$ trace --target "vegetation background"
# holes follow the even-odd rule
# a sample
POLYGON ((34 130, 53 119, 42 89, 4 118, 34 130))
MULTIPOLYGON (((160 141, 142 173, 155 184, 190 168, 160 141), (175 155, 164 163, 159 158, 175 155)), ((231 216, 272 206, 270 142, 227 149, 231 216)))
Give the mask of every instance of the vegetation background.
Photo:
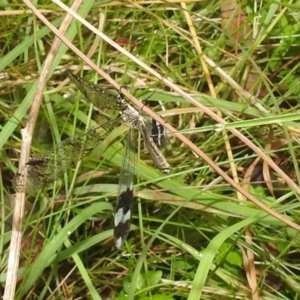
POLYGON ((2 2, 0 25, 0 78, 1 232, 1 292, 9 288, 17 293, 10 299, 270 299, 300 299, 299 228, 286 225, 289 219, 299 225, 299 171, 298 167, 299 145, 299 97, 300 1, 82 1, 67 5, 80 5, 77 13, 124 49, 118 50, 75 20, 69 25, 66 20, 67 14, 60 1, 40 1, 34 6, 28 1, 2 2), (55 35, 52 29, 40 19, 38 12, 56 27, 68 25, 65 36, 113 79, 163 118, 187 137, 213 161, 213 167, 206 163, 204 157, 198 157, 174 135, 170 134, 164 152, 173 169, 170 175, 164 175, 154 168, 142 144, 138 165, 132 230, 122 251, 115 250, 112 236, 113 220, 112 213, 117 187, 126 127, 120 127, 85 159, 58 181, 37 193, 27 195, 17 286, 9 285, 6 276, 10 247, 14 198, 11 180, 17 171, 21 145, 20 131, 31 119, 30 106, 35 103, 35 90, 44 89, 42 105, 34 114, 38 117, 32 141, 31 154, 40 154, 68 137, 83 132, 89 126, 107 119, 103 113, 115 118, 118 112, 100 112, 90 106, 74 86, 66 78, 64 71, 71 70, 107 89, 114 90, 106 80, 100 77, 76 54, 63 44, 53 53, 55 35), (272 211, 282 214, 278 219, 250 202, 217 171, 215 166, 219 167, 247 192, 272 211), (199 104, 229 123, 225 127, 176 92, 174 87, 192 96, 199 104), (269 168, 267 156, 286 173, 287 178, 269 168), (147 71, 139 61, 162 75, 158 77, 147 71), (249 140, 242 140, 231 132, 235 129, 249 140), (49 78, 45 87, 37 83, 39 78, 49 78), (49 68, 43 64, 52 55, 54 59, 49 68), (256 145, 265 156, 253 151, 252 144, 256 145), (166 85, 163 77, 169 79, 174 88, 166 85), (124 50, 131 53, 137 60, 130 59, 124 50))

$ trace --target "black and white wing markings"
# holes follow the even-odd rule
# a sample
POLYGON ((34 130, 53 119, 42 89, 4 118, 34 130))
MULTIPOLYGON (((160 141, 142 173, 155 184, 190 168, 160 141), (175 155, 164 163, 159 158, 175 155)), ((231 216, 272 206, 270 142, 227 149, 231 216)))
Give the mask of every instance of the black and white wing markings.
POLYGON ((142 116, 140 114, 136 109, 126 102, 122 93, 115 95, 112 93, 102 89, 99 86, 85 80, 67 71, 68 76, 86 97, 88 100, 96 106, 102 108, 106 107, 107 108, 116 109, 120 110, 121 115, 120 117, 124 122, 128 122, 132 126, 139 129, 144 139, 144 142, 156 167, 163 173, 168 174, 172 169, 161 152, 158 148, 164 143, 163 132, 163 126, 159 124, 154 120, 152 122, 150 132, 149 131, 148 121, 142 116))
POLYGON ((151 135, 150 135, 153 141, 158 147, 162 147, 165 145, 166 141, 166 129, 159 123, 154 119, 153 118, 151 124, 152 126, 151 131, 151 135))
POLYGON ((132 213, 133 197, 134 199, 133 191, 135 168, 136 159, 135 146, 133 143, 134 139, 134 130, 133 126, 131 126, 128 133, 127 140, 127 144, 125 148, 120 174, 117 200, 115 209, 114 226, 114 234, 115 244, 117 249, 121 249, 125 241, 130 230, 130 228, 132 213))
POLYGON ((24 192, 26 191, 30 193, 39 190, 52 183, 59 178, 63 176, 66 171, 76 166, 77 162, 85 157, 99 144, 104 140, 113 129, 119 125, 119 119, 107 122, 100 126, 90 128, 83 134, 78 134, 70 137, 51 149, 50 149, 42 154, 34 156, 26 163, 18 174, 12 180, 13 187, 16 192, 24 192), (27 171, 26 183, 24 177, 27 171))
POLYGON ((129 104, 125 100, 121 92, 116 96, 101 89, 100 87, 70 73, 67 74, 70 78, 86 97, 91 102, 98 107, 102 107, 111 108, 120 110, 120 118, 124 122, 130 123, 130 127, 122 165, 120 173, 118 193, 114 221, 114 231, 115 245, 119 250, 123 245, 129 232, 130 228, 132 214, 133 192, 133 186, 135 170, 135 160, 136 156, 134 152, 134 145, 131 143, 134 139, 134 129, 138 129, 141 133, 143 137, 145 146, 148 150, 153 161, 156 167, 162 172, 166 174, 171 170, 170 166, 161 152, 158 147, 162 146, 165 140, 163 127, 154 120, 150 123, 134 108, 129 104))
POLYGON ((154 119, 150 119, 146 124, 146 126, 148 133, 156 146, 160 148, 164 146, 165 146, 166 142, 167 131, 166 130, 163 126, 154 119))
POLYGON ((55 147, 40 155, 35 156, 27 162, 13 180, 13 187, 16 192, 22 192, 26 191, 31 192, 38 190, 53 182, 60 177, 69 169, 76 166, 77 162, 89 154, 97 145, 103 141, 114 128, 119 125, 120 120, 130 123, 130 128, 127 139, 127 144, 120 174, 117 202, 115 212, 115 243, 117 248, 120 249, 124 243, 129 232, 131 219, 131 209, 133 201, 133 182, 135 171, 135 161, 136 157, 134 145, 133 146, 135 128, 139 130, 143 136, 145 145, 148 150, 155 165, 164 173, 169 173, 171 169, 165 158, 158 148, 164 143, 163 127, 159 125, 153 120, 149 127, 148 121, 140 115, 138 111, 128 104, 121 93, 116 95, 106 90, 102 89, 98 86, 68 72, 68 76, 86 97, 91 102, 97 107, 102 108, 116 109, 120 110, 121 116, 117 119, 96 127, 88 129, 85 134, 76 135, 67 139, 55 147))

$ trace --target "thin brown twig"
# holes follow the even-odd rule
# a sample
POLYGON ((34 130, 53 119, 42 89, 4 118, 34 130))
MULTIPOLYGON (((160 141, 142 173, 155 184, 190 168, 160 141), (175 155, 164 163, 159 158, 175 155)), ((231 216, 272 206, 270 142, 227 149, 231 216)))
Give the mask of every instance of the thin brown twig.
MULTIPOLYGON (((238 53, 238 44, 243 44, 246 48, 251 49, 251 47, 253 40, 248 38, 251 31, 250 25, 248 24, 246 15, 242 8, 241 3, 235 0, 226 0, 221 2, 221 18, 222 28, 227 36, 229 37, 229 41, 232 39, 234 47, 235 53, 238 53)), ((252 231, 249 226, 245 231, 245 239, 248 244, 250 249, 242 250, 245 269, 249 286, 252 292, 252 300, 259 300, 259 295, 257 287, 255 260, 253 252, 250 250, 252 245, 252 231)), ((249 72, 247 77, 247 81, 244 87, 246 92, 253 83, 251 79, 256 78, 252 76, 251 71, 253 69, 253 65, 249 67, 249 72)), ((234 179, 238 184, 239 180, 236 170, 233 170, 233 175, 234 179)), ((257 101, 253 101, 257 108, 261 110, 263 107, 257 101)), ((241 194, 237 194, 238 199, 245 201, 246 200, 241 194)), ((241 90, 240 86, 236 84, 235 92, 241 90)), ((226 76, 230 79, 233 79, 229 76, 226 76)), ((248 192, 248 184, 246 189, 248 192)), ((257 76, 256 72, 254 76, 257 76)), ((234 80, 232 84, 235 84, 234 80)), ((242 185, 244 187, 243 182, 242 185)))
MULTIPOLYGON (((194 45, 199 57, 200 62, 208 84, 211 95, 213 98, 217 98, 217 96, 213 82, 211 76, 210 71, 206 62, 203 58, 203 52, 193 23, 187 7, 185 2, 182 2, 181 5, 190 30, 194 45)), ((231 145, 228 137, 227 130, 223 129, 222 134, 225 146, 226 151, 228 158, 232 175, 233 175, 233 180, 239 185, 239 180, 236 165, 234 161, 233 156, 231 145)), ((218 116, 222 118, 222 113, 219 109, 217 112, 218 116)), ((238 199, 243 199, 242 195, 237 192, 238 199)))
MULTIPOLYGON (((162 120, 149 110, 146 107, 144 110, 155 119, 162 122, 163 125, 167 128, 171 128, 173 127, 169 126, 162 121, 164 120, 162 120)), ((163 81, 169 86, 175 90, 184 97, 185 96, 188 101, 190 101, 189 97, 190 96, 179 93, 179 91, 171 84, 169 85, 167 79, 166 81, 163 77, 163 81)), ((139 106, 138 103, 134 102, 139 100, 134 99, 131 95, 127 95, 129 99, 133 100, 134 103, 138 106, 139 106)), ((217 169, 218 168, 214 168, 220 175, 224 177, 217 169)), ((187 142, 185 143, 189 146, 192 146, 193 144, 187 142)), ((182 137, 178 134, 177 136, 183 141, 182 137)), ((225 124, 225 122, 223 119, 224 122, 220 122, 220 123, 225 124)), ((98 71, 100 69, 96 68, 94 68, 98 71)), ((197 106, 202 108, 200 109, 204 109, 200 106, 198 105, 197 106)), ((162 77, 158 77, 161 79, 162 79, 162 77)), ((192 149, 193 149, 193 147, 189 147, 192 149)), ((298 193, 300 192, 297 189, 298 193)), ((88 61, 87 59, 87 62, 89 65, 88 61)), ((152 74, 153 74, 156 76, 153 72, 152 74)), ((127 93, 126 91, 123 93, 127 93)), ((270 160, 268 163, 270 164, 270 160)), ((299 230, 299 226, 297 229, 299 230)), ((197 150, 199 149, 197 148, 196 148, 197 150)), ((199 153, 196 151, 195 151, 195 152, 199 153)), ((225 180, 227 179, 225 178, 224 178, 225 180)), ((140 62, 139 64, 141 65, 140 62)), ((195 102, 194 104, 196 105, 195 102)), ((228 182, 230 183, 229 180, 228 182)), ((275 216, 274 214, 273 216, 275 216)), ((248 146, 248 143, 247 144, 248 146)))
MULTIPOLYGON (((243 190, 241 186, 236 183, 225 173, 204 153, 184 136, 176 131, 176 130, 148 108, 143 106, 141 102, 136 99, 125 90, 122 90, 125 96, 130 100, 138 107, 142 109, 150 116, 159 122, 179 139, 183 142, 193 151, 201 157, 219 174, 232 186, 256 205, 274 217, 280 220, 290 226, 300 231, 300 227, 298 225, 272 210, 247 192, 248 191, 243 190)), ((124 49, 114 42, 101 32, 88 23, 82 18, 63 4, 55 0, 54 2, 63 7, 69 13, 111 45, 134 61, 136 62, 146 70, 155 76, 190 102, 196 106, 201 108, 204 112, 221 124, 227 124, 224 120, 204 106, 185 93, 175 85, 170 82, 145 64, 129 53, 124 49)), ((36 16, 42 20, 54 33, 60 37, 63 42, 89 65, 109 82, 118 89, 121 87, 107 74, 91 61, 70 42, 63 36, 59 36, 58 30, 41 14, 37 10, 36 16)), ((293 182, 289 182, 289 178, 270 158, 266 156, 262 150, 257 147, 252 143, 236 129, 230 129, 230 131, 238 137, 261 157, 287 182, 300 194, 300 188, 293 182)), ((209 58, 203 57, 207 60, 209 58)))
MULTIPOLYGON (((183 135, 177 132, 177 130, 167 123, 149 108, 142 105, 143 104, 124 89, 122 92, 128 99, 152 118, 156 120, 166 128, 169 132, 174 134, 177 138, 187 145, 190 149, 199 155, 203 159, 221 176, 233 187, 257 206, 269 214, 291 227, 299 231, 300 231, 300 226, 292 221, 279 214, 268 207, 246 191, 213 162, 210 158, 187 138, 183 135)), ((216 121, 221 124, 226 124, 227 122, 212 111, 200 103, 184 92, 175 85, 134 56, 121 47, 104 34, 98 30, 77 14, 58 0, 52 0, 58 5, 64 9, 88 28, 112 46, 153 75, 188 101, 199 108, 216 121)), ((263 160, 267 162, 273 170, 275 170, 282 179, 300 195, 300 187, 295 183, 274 163, 272 159, 265 154, 262 149, 256 146, 246 137, 236 129, 230 128, 229 130, 250 148, 260 156, 263 160)), ((113 79, 90 60, 71 43, 62 36, 62 41, 91 67, 102 76, 118 90, 121 88, 113 79)), ((47 26, 57 35, 57 29, 50 24, 43 16, 39 16, 43 22, 46 22, 47 26)), ((206 61, 210 60, 205 56, 203 56, 206 61)))
MULTIPOLYGON (((24 216, 25 198, 25 193, 17 193, 15 196, 15 202, 13 219, 12 230, 8 262, 7 271, 7 275, 3 300, 13 300, 14 298, 17 279, 17 274, 21 249, 22 233, 22 228, 24 216)), ((26 127, 22 131, 22 142, 19 165, 19 172, 21 172, 21 168, 25 165, 29 158, 31 142, 34 129, 39 111, 41 105, 44 87, 46 82, 53 62, 58 49, 62 41, 56 36, 46 59, 37 84, 37 87, 26 127)), ((63 35, 66 31, 72 19, 72 15, 67 15, 60 28, 59 34, 63 35)), ((73 9, 76 10, 80 6, 81 0, 74 2, 73 9)), ((32 7, 32 5, 28 0, 24 0, 24 2, 28 7, 32 7)), ((26 182, 26 173, 23 178, 26 182)))

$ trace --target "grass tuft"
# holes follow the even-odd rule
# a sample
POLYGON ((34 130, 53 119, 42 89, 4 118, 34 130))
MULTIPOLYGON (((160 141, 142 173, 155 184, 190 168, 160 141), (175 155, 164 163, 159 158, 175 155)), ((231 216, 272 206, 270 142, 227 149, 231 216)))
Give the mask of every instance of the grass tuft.
MULTIPOLYGON (((78 21, 73 20, 64 36, 103 70, 126 91, 136 96, 147 106, 188 138, 212 160, 214 166, 208 165, 203 157, 198 157, 174 134, 169 134, 164 152, 173 170, 166 176, 156 170, 142 144, 138 165, 132 230, 122 251, 115 250, 112 236, 113 220, 112 212, 116 194, 126 127, 120 127, 94 149, 90 155, 53 184, 35 193, 27 195, 18 280, 13 299, 219 299, 298 299, 300 294, 298 265, 299 233, 288 221, 299 224, 299 190, 300 175, 298 166, 299 148, 299 38, 298 5, 264 1, 257 3, 228 1, 162 2, 97 2, 83 1, 78 12, 87 21, 120 46, 121 50, 97 36, 78 21), (218 167, 260 202, 282 217, 275 217, 249 201, 212 166, 218 167), (227 122, 223 126, 172 88, 172 84, 227 122), (267 165, 267 160, 253 151, 250 144, 256 145, 286 173, 287 179, 267 165), (251 141, 243 142, 231 129, 236 129, 251 141), (140 61, 162 76, 146 70, 140 61), (131 53, 135 59, 128 57, 125 50, 131 53), (172 82, 168 86, 162 77, 172 82)), ((66 78, 65 71, 79 70, 83 77, 113 91, 114 87, 104 78, 100 77, 76 54, 63 44, 56 50, 52 66, 45 71, 42 64, 51 54, 55 33, 23 4, 7 4, 1 12, 0 107, 1 203, 1 284, 5 287, 14 200, 11 180, 17 171, 21 148, 20 130, 30 121, 29 112, 41 76, 49 74, 32 139, 31 154, 41 154, 70 136, 83 133, 87 128, 117 116, 117 112, 93 108, 66 78)), ((39 4, 35 7, 57 28, 65 22, 66 12, 56 2, 39 4)))

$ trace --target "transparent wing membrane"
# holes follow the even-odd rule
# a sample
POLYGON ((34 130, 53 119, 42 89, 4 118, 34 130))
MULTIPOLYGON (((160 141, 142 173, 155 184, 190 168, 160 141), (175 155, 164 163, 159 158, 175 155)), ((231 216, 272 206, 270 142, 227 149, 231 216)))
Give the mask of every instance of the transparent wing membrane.
POLYGON ((30 193, 39 190, 52 183, 59 178, 63 176, 66 171, 76 166, 77 162, 87 156, 97 145, 101 143, 112 130, 119 124, 118 120, 114 120, 106 123, 100 126, 90 128, 85 133, 72 136, 56 146, 40 155, 37 155, 33 157, 26 163, 21 172, 16 175, 13 180, 13 187, 16 192, 22 192, 26 191, 30 193), (24 174, 27 170, 27 179, 25 184, 24 180, 24 174))
POLYGON ((119 110, 119 105, 118 107, 117 100, 118 94, 115 94, 105 89, 100 88, 99 85, 97 85, 91 82, 85 80, 80 77, 77 76, 72 73, 67 71, 67 74, 70 79, 79 89, 84 96, 95 106, 99 108, 106 108, 119 110))
POLYGON ((144 142, 156 167, 164 173, 169 173, 171 169, 165 158, 158 148, 165 143, 165 132, 163 127, 154 120, 148 122, 137 110, 127 103, 121 93, 115 94, 81 78, 67 71, 68 77, 78 88, 87 99, 96 107, 114 109, 120 111, 120 117, 113 121, 108 122, 100 126, 88 129, 85 133, 76 135, 67 139, 60 144, 40 155, 35 156, 27 162, 13 180, 13 186, 16 192, 33 192, 46 186, 62 176, 67 170, 76 166, 77 162, 89 154, 98 144, 102 142, 113 129, 118 126, 121 120, 130 124, 119 180, 119 184, 117 200, 115 211, 114 225, 115 227, 114 232, 116 248, 120 249, 124 243, 129 232, 132 214, 131 210, 134 196, 133 192, 136 156, 135 150, 136 130, 139 130, 143 136, 144 142))

